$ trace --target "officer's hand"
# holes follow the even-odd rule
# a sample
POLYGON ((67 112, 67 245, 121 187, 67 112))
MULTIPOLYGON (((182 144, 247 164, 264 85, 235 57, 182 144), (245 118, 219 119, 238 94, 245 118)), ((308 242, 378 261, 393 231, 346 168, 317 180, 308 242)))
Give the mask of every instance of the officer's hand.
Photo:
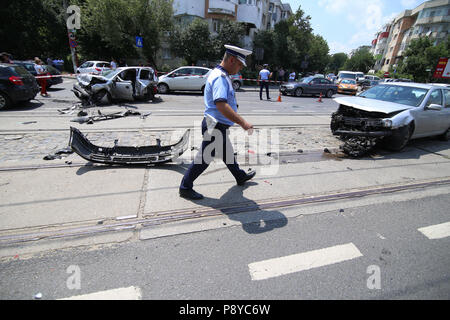
POLYGON ((246 121, 245 120, 241 126, 245 131, 250 130, 248 129, 253 129, 253 125, 249 123, 246 121))

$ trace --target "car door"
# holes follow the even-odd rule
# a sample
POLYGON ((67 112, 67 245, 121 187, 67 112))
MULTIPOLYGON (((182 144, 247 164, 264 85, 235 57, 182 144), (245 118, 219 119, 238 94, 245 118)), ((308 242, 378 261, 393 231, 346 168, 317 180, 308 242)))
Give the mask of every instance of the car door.
POLYGON ((315 79, 311 80, 308 86, 308 88, 307 93, 314 94, 319 94, 321 89, 321 78, 313 78, 315 79))
POLYGON ((169 86, 172 90, 192 90, 193 86, 190 83, 190 78, 192 73, 192 69, 190 68, 180 68, 171 75, 171 78, 169 86))
POLYGON ((208 72, 208 70, 200 68, 193 68, 193 72, 191 78, 192 85, 192 89, 190 90, 201 90, 204 85, 205 85, 206 81, 206 75, 208 72))
POLYGON ((113 81, 113 87, 112 94, 113 98, 118 99, 122 99, 126 100, 133 101, 133 91, 132 82, 129 80, 124 80, 125 76, 124 74, 126 70, 116 75, 113 81))
POLYGON ((422 106, 413 111, 414 116, 415 120, 415 130, 414 137, 422 137, 440 134, 444 131, 444 127, 445 121, 441 120, 441 118, 445 118, 446 109, 443 104, 443 98, 441 89, 434 89, 429 95, 424 102, 422 106), (436 104, 442 106, 442 110, 433 110, 426 108, 432 104, 436 104))
POLYGON ((442 116, 443 126, 444 130, 448 130, 450 127, 450 89, 445 89, 443 90, 444 96, 444 108, 442 111, 442 116))
POLYGON ((153 79, 153 74, 150 69, 146 68, 141 68, 138 75, 137 82, 137 93, 142 96, 144 94, 145 88, 147 88, 151 83, 151 79, 153 79))

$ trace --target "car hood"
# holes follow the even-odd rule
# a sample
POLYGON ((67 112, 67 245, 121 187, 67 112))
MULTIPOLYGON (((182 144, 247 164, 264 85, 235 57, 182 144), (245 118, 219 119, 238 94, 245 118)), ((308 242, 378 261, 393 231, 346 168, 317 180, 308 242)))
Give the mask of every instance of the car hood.
POLYGON ((412 106, 379 100, 372 99, 359 97, 340 97, 334 98, 334 102, 362 110, 370 112, 379 112, 387 114, 413 108, 412 106))
POLYGON ((94 77, 95 78, 105 81, 105 82, 109 80, 105 78, 105 77, 97 75, 87 74, 81 74, 77 76, 77 79, 81 84, 86 85, 90 84, 90 83, 94 77))

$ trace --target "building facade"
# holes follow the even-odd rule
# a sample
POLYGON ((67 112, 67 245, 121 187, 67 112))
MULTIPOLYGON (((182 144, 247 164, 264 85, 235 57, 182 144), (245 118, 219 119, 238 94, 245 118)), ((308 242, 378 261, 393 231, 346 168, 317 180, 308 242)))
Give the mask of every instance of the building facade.
POLYGON ((404 53, 411 41, 420 37, 430 37, 435 45, 447 39, 450 29, 450 0, 432 0, 425 2, 413 9, 404 11, 394 18, 391 22, 384 26, 382 30, 376 34, 376 38, 372 42, 372 46, 371 50, 377 60, 373 70, 389 71, 391 67, 395 70, 399 62, 403 59, 404 53))
MULTIPOLYGON (((212 34, 220 32, 222 21, 227 20, 243 23, 245 27, 245 32, 242 36, 243 47, 247 49, 252 50, 254 36, 258 31, 272 29, 279 21, 289 18, 292 14, 292 10, 289 4, 284 4, 279 0, 178 0, 174 0, 173 5, 174 17, 177 24, 188 25, 196 18, 205 19, 208 23, 209 27, 212 34)), ((168 43, 164 43, 160 54, 157 60, 158 64, 176 65, 179 61, 176 57, 172 57, 168 43)))

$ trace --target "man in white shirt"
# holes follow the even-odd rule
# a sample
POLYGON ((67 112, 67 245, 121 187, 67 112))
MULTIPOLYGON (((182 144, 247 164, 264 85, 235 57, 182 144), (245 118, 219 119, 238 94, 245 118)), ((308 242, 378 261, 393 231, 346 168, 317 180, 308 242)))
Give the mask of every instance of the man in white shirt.
POLYGON ((117 68, 117 64, 114 58, 112 58, 112 60, 110 64, 112 69, 115 70, 117 68))
POLYGON ((296 75, 295 71, 292 71, 289 76, 289 82, 294 82, 295 80, 296 75))
POLYGON ((273 77, 272 76, 272 74, 268 69, 268 64, 264 64, 263 67, 258 76, 258 83, 260 86, 260 100, 262 100, 262 95, 263 87, 267 88, 266 89, 266 93, 267 99, 268 100, 272 99, 269 96, 269 78, 273 77))

